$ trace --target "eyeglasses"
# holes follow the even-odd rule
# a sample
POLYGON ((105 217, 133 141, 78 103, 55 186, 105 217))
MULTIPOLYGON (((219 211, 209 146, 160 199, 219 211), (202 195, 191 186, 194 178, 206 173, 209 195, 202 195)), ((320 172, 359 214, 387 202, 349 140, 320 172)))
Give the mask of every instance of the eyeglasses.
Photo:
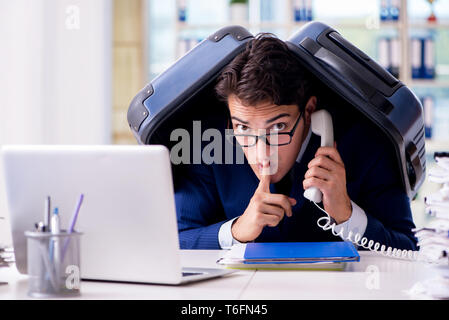
POLYGON ((235 145, 238 143, 241 147, 251 147, 257 144, 258 139, 262 139, 267 145, 272 146, 281 146, 290 144, 295 131, 303 113, 301 112, 293 127, 291 131, 287 132, 279 132, 260 135, 242 134, 236 134, 232 133, 226 134, 226 139, 230 142, 235 145))

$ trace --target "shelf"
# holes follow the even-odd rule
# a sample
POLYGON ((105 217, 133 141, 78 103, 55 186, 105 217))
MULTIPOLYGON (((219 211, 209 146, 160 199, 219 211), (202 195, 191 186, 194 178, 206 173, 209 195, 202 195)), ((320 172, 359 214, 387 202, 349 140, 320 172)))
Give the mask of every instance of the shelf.
POLYGON ((217 30, 223 27, 230 25, 239 25, 247 29, 260 28, 286 28, 305 25, 303 24, 305 23, 296 25, 297 24, 290 24, 270 22, 252 23, 245 21, 240 22, 236 21, 230 23, 218 24, 196 24, 182 23, 178 23, 179 30, 187 30, 210 29, 215 29, 217 30))
POLYGON ((445 87, 449 88, 449 80, 428 79, 412 79, 406 82, 407 86, 412 87, 420 87, 439 88, 445 88, 445 87))
MULTIPOLYGON (((348 29, 349 34, 356 29, 366 33, 366 37, 376 38, 375 32, 380 30, 389 33, 396 32, 395 37, 399 40, 401 54, 400 58, 401 68, 400 78, 408 87, 436 89, 449 88, 449 70, 436 70, 436 74, 443 79, 411 79, 411 59, 409 51, 410 45, 410 41, 413 29, 437 30, 449 30, 449 19, 443 17, 434 23, 429 22, 425 19, 410 18, 407 14, 408 0, 401 0, 401 6, 400 15, 398 20, 381 20, 378 15, 333 18, 327 19, 324 22, 338 31, 341 29, 343 33, 348 29)), ((266 21, 260 20, 261 15, 255 6, 250 5, 249 10, 253 9, 253 14, 249 14, 250 20, 234 21, 228 21, 205 23, 189 23, 189 21, 184 22, 176 20, 176 52, 180 52, 179 48, 182 48, 182 40, 180 47, 179 40, 185 38, 190 39, 189 30, 193 35, 199 31, 205 31, 200 34, 210 34, 225 26, 238 24, 247 29, 254 34, 260 31, 271 31, 278 34, 277 30, 283 30, 279 35, 290 36, 309 22, 297 22, 293 20, 293 16, 286 14, 289 18, 284 20, 266 21)), ((284 12, 291 12, 292 7, 294 2, 292 0, 284 1, 284 12)), ((258 0, 252 0, 257 4, 258 0)), ((436 68, 442 67, 436 64, 436 68)))
POLYGON ((382 28, 402 28, 403 26, 402 22, 400 21, 379 21, 379 26, 382 28))
POLYGON ((429 29, 433 30, 444 29, 448 29, 449 31, 449 21, 446 20, 444 21, 434 23, 424 22, 413 22, 409 24, 409 28, 416 29, 429 29))
MULTIPOLYGON (((299 28, 305 25, 308 22, 300 22, 282 23, 266 21, 266 22, 251 23, 247 21, 235 21, 227 23, 219 24, 190 24, 187 22, 178 22, 177 24, 178 30, 187 30, 210 29, 219 29, 225 26, 232 25, 239 25, 244 27, 248 29, 252 29, 254 28, 258 29, 262 28, 279 29, 286 29, 299 28)), ((333 28, 337 30, 341 28, 360 28, 369 30, 388 29, 393 28, 397 29, 402 27, 402 24, 398 22, 383 22, 379 23, 379 28, 368 28, 366 23, 360 22, 325 22, 333 28)))

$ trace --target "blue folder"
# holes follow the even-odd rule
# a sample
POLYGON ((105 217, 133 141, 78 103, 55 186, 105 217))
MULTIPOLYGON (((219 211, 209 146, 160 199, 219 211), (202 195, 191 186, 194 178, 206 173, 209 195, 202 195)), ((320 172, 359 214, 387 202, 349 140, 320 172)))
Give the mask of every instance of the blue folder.
POLYGON ((244 263, 250 264, 253 263, 295 263, 334 262, 359 261, 360 257, 354 245, 348 241, 340 242, 290 242, 268 243, 247 243, 244 255, 244 263))

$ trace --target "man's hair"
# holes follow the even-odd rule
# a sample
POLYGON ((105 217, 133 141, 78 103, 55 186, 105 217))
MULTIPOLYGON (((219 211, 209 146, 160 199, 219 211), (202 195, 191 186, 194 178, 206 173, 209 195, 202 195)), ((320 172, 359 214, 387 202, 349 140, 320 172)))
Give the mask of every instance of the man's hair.
POLYGON ((246 48, 231 61, 223 70, 218 78, 215 90, 220 100, 226 101, 230 95, 235 95, 243 104, 253 106, 259 103, 266 102, 272 103, 276 105, 290 105, 294 104, 298 105, 301 110, 304 110, 305 104, 312 95, 312 77, 307 70, 303 68, 298 60, 283 41, 279 39, 274 35, 269 33, 260 33, 252 40, 248 42, 246 48))

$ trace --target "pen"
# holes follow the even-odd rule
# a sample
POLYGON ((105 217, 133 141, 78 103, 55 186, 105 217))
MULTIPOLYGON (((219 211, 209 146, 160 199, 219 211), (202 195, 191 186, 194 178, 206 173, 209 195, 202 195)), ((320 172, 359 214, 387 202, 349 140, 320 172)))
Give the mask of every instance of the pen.
POLYGON ((50 225, 51 233, 54 234, 59 234, 60 232, 60 220, 58 207, 55 207, 53 214, 51 218, 50 225))
MULTIPOLYGON (((57 237, 53 237, 51 244, 52 251, 50 254, 50 258, 54 263, 57 279, 59 279, 59 275, 60 261, 61 263, 60 256, 60 251, 59 238, 57 237)), ((60 234, 60 220, 58 207, 54 207, 54 211, 50 221, 51 234, 58 235, 60 234)))
POLYGON ((50 231, 50 225, 51 207, 51 203, 50 196, 47 196, 45 200, 44 219, 44 231, 50 231))
POLYGON ((80 208, 84 198, 84 194, 81 194, 77 204, 75 210, 72 215, 68 231, 68 233, 70 233, 74 231, 74 229, 79 212, 80 208))
MULTIPOLYGON (((77 219, 80 209, 82 203, 84 198, 84 194, 81 194, 71 218, 68 231, 67 231, 69 234, 73 232, 77 219)), ((64 243, 64 245, 62 253, 62 261, 64 261, 65 254, 67 250, 70 239, 69 236, 64 243)))

